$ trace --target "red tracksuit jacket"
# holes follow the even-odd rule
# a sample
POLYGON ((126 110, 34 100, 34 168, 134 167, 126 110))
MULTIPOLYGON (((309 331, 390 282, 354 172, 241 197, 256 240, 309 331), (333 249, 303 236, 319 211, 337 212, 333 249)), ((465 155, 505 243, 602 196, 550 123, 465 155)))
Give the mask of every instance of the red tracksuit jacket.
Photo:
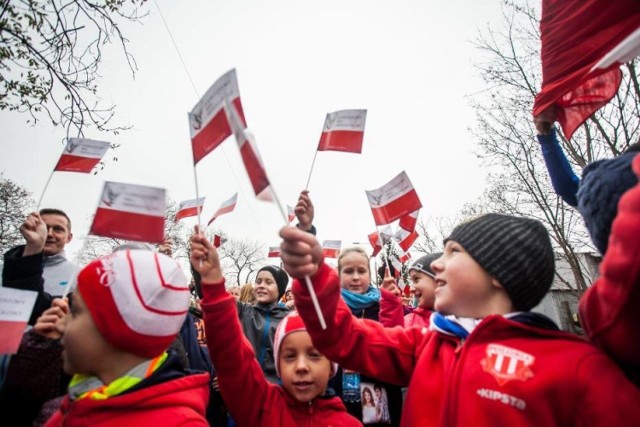
POLYGON ((583 339, 561 331, 545 329, 520 323, 495 315, 486 317, 465 340, 423 328, 385 328, 380 323, 354 318, 340 297, 338 276, 329 266, 323 263, 312 280, 327 323, 327 330, 321 329, 306 287, 296 280, 293 286, 295 302, 316 347, 328 357, 346 368, 358 371, 385 381, 408 387, 401 425, 493 426, 640 425, 640 391, 624 375, 608 356, 583 339))
POLYGON ((246 426, 324 426, 362 426, 359 421, 347 413, 342 401, 338 397, 318 398, 307 404, 301 403, 292 398, 282 387, 268 382, 255 356, 252 346, 244 335, 238 317, 235 299, 224 289, 224 282, 202 286, 203 298, 201 305, 203 311, 208 348, 217 373, 220 392, 232 417, 239 427, 246 426))

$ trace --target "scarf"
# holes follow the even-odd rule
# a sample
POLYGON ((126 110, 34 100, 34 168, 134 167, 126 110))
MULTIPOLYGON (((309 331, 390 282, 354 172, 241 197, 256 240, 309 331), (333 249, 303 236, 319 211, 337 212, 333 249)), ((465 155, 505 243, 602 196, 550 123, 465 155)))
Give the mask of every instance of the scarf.
POLYGON ((114 396, 119 395, 132 388, 143 380, 147 378, 160 368, 167 358, 169 353, 165 352, 157 357, 146 361, 136 366, 122 376, 116 379, 106 386, 101 380, 94 376, 79 374, 74 375, 69 384, 69 396, 71 400, 87 399, 98 400, 104 400, 114 396))
POLYGON ((435 311, 430 318, 430 328, 447 335, 456 336, 462 339, 466 339, 473 330, 483 319, 477 319, 460 317, 460 319, 454 315, 443 315, 435 311))
POLYGON ((354 293, 346 289, 342 288, 341 291, 342 297, 348 306, 353 310, 362 310, 367 308, 377 303, 379 303, 380 299, 380 290, 370 285, 366 292, 364 294, 360 294, 354 293))

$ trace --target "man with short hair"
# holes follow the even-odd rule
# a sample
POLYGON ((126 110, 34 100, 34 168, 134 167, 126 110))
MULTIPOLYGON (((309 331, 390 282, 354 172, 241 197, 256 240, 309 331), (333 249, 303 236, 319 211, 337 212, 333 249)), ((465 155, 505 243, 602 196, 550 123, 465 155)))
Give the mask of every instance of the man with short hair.
POLYGON ((38 291, 39 295, 32 317, 34 322, 41 311, 49 307, 52 297, 64 295, 66 287, 77 267, 65 257, 64 247, 72 240, 71 223, 69 218, 64 211, 57 209, 43 209, 38 213, 30 213, 20 228, 21 233, 25 238, 25 244, 14 247, 4 254, 4 264, 2 272, 2 278, 3 286, 20 289, 38 291))

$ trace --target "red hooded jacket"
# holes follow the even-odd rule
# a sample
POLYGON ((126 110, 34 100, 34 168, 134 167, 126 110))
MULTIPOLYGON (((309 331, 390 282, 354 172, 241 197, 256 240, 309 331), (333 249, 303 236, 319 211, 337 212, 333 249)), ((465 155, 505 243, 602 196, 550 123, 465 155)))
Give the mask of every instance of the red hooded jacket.
POLYGON ((499 315, 487 316, 465 340, 425 328, 386 328, 377 322, 354 318, 340 297, 338 276, 328 265, 322 264, 312 279, 327 325, 326 331, 321 328, 306 287, 296 280, 293 285, 295 302, 316 347, 328 357, 344 367, 408 388, 401 425, 494 426, 640 425, 640 390, 630 383, 611 359, 591 344, 574 335, 514 321, 499 315))
POLYGON ((211 285, 202 285, 203 299, 201 305, 203 311, 207 341, 213 364, 217 372, 220 391, 230 413, 238 426, 362 426, 359 421, 347 413, 342 401, 337 397, 320 397, 307 404, 297 401, 280 386, 268 382, 255 356, 252 346, 243 334, 239 321, 234 298, 224 290, 224 281, 211 285))

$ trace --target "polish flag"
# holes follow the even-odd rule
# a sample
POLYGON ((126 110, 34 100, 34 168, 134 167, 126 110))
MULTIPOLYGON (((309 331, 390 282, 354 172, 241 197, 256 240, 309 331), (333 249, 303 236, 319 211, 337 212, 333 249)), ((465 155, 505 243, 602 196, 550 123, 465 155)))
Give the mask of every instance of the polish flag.
POLYGON ((218 210, 214 214, 212 218, 209 221, 207 225, 209 225, 218 217, 224 214, 232 212, 235 208, 237 201, 237 192, 232 197, 222 203, 218 210))
POLYGON ((175 222, 187 217, 197 216, 199 212, 201 212, 205 201, 205 197, 201 197, 203 198, 192 199, 180 202, 178 207, 178 211, 175 217, 175 222))
POLYGON ((422 206, 418 196, 405 172, 403 171, 388 183, 377 189, 366 192, 376 225, 381 225, 388 224, 396 220, 421 208, 422 206))
POLYGON ((6 287, 0 287, 0 355, 17 353, 27 326, 28 321, 32 313, 37 298, 38 292, 10 288, 6 287))
POLYGON ((243 128, 247 127, 240 99, 238 83, 235 69, 232 69, 217 80, 209 89, 189 114, 189 123, 194 165, 216 148, 228 137, 232 135, 233 131, 224 110, 225 103, 231 103, 239 113, 239 122, 243 128))
POLYGON ((269 247, 268 253, 267 257, 280 257, 281 253, 279 245, 275 247, 269 247))
POLYGON ((410 232, 400 228, 396 233, 394 237, 398 243, 398 244, 403 251, 406 252, 410 249, 419 236, 415 230, 410 232))
POLYGON ((215 233, 213 239, 212 243, 215 248, 218 248, 224 244, 228 239, 220 235, 216 234, 215 233))
POLYGON ((373 252, 370 257, 374 257, 377 256, 382 249, 383 246, 378 231, 377 231, 368 235, 368 239, 370 243, 373 248, 373 252))
POLYGON ((361 153, 363 141, 365 123, 367 110, 342 110, 327 114, 317 151, 339 151, 346 152, 361 153))
POLYGON ((165 189, 131 184, 111 182, 105 182, 103 190, 90 230, 90 234, 113 238, 156 243, 162 243, 164 239, 164 229, 166 205, 165 189))
POLYGON ((401 276, 402 264, 395 256, 393 256, 388 260, 394 268, 395 272, 394 271, 394 276, 396 279, 401 276))
POLYGON ((270 183, 267 177, 265 168, 259 155, 258 149, 252 134, 245 130, 238 113, 234 105, 226 103, 225 110, 237 142, 244 165, 257 198, 266 201, 273 201, 271 196, 270 183))
POLYGON ((90 173, 95 166, 102 158, 110 146, 110 142, 98 141, 89 139, 73 138, 69 138, 66 146, 57 164, 53 171, 77 172, 82 173, 90 173))
POLYGON ((290 224, 295 218, 295 212, 294 207, 287 205, 288 216, 288 220, 290 224))
POLYGON ((631 60, 640 54, 640 8, 637 0, 617 0, 613 2, 609 0, 543 0, 540 25, 541 41, 541 55, 543 82, 534 102, 533 115, 537 116, 550 107, 555 107, 557 119, 566 137, 570 139, 575 130, 599 109, 609 102, 616 93, 621 81, 620 65, 631 60))
POLYGON ((323 253, 324 257, 329 258, 338 258, 341 248, 341 240, 325 240, 322 244, 323 253))
POLYGON ((382 249, 385 244, 391 239, 394 234, 391 226, 387 226, 380 231, 376 231, 368 235, 368 239, 370 243, 374 250, 371 256, 373 257, 377 255, 382 249))
POLYGON ((398 226, 403 229, 410 232, 414 231, 416 227, 418 218, 419 210, 413 212, 400 218, 398 226))
POLYGON ((404 264, 411 259, 411 256, 409 252, 404 252, 406 253, 401 254, 398 258, 401 263, 404 264))

